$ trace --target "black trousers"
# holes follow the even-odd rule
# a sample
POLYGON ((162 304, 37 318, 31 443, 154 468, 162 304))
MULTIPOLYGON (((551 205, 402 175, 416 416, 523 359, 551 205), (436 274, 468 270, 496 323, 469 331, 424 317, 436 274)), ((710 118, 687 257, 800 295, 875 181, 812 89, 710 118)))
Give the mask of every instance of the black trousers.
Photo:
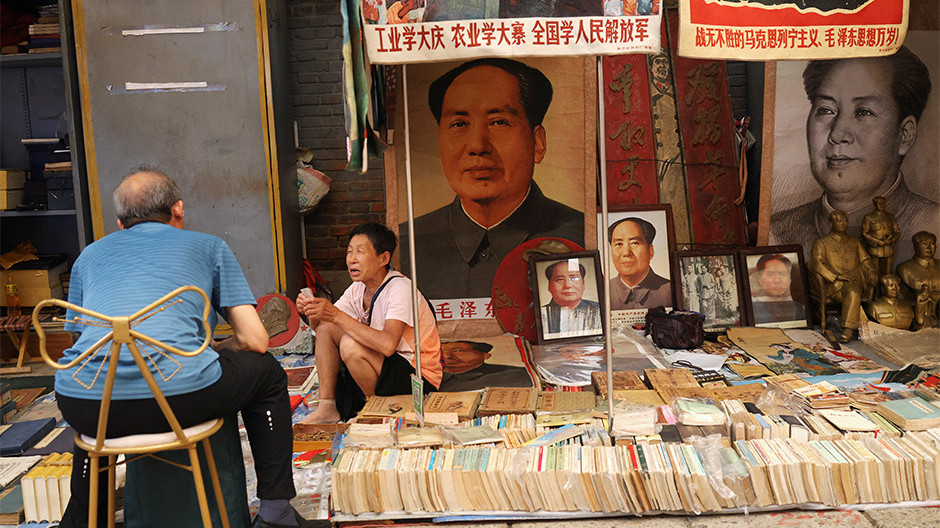
MULTIPOLYGON (((273 355, 242 351, 220 350, 218 359, 222 372, 218 381, 204 389, 185 394, 166 397, 182 427, 189 427, 215 418, 229 416, 241 411, 253 456, 258 480, 258 497, 262 499, 289 499, 295 496, 292 474, 292 445, 291 412, 287 388, 287 376, 273 355)), ((170 431, 169 426, 155 399, 112 400, 108 422, 107 437, 170 431)), ((75 446, 71 483, 71 498, 61 524, 62 528, 87 526, 89 492, 88 461, 87 452, 75 446)), ((79 433, 96 436, 100 401, 80 399, 57 395, 58 406, 67 422, 79 433)), ((99 526, 105 526, 107 500, 107 478, 99 478, 99 526)))

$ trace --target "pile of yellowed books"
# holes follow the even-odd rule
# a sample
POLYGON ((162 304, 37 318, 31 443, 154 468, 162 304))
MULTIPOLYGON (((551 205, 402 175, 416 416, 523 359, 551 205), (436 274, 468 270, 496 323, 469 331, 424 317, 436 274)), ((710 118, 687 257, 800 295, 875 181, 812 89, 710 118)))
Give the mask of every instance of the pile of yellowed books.
POLYGON ((715 438, 695 438, 689 443, 658 442, 623 445, 581 445, 576 437, 554 445, 510 449, 494 443, 476 446, 405 449, 342 449, 332 464, 333 503, 337 514, 483 512, 519 511, 652 513, 661 512, 715 512, 730 508, 804 505, 837 506, 855 504, 940 500, 940 427, 896 437, 861 436, 836 440, 797 441, 791 438, 736 440, 730 448, 715 438))

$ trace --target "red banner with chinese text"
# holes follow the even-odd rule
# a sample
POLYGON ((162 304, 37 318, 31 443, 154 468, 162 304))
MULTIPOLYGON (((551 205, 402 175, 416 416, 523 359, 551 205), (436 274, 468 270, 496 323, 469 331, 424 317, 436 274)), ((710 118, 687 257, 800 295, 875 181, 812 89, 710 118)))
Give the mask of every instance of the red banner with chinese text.
POLYGON ((605 137, 608 198, 608 204, 612 206, 659 203, 659 196, 650 100, 649 78, 646 57, 642 55, 621 55, 603 58, 604 79, 605 137))
POLYGON ((377 64, 427 62, 483 57, 601 55, 635 53, 655 53, 660 47, 661 0, 570 0, 550 2, 518 2, 511 0, 361 0, 363 32, 370 62, 377 64))
MULTIPOLYGON (((676 54, 676 31, 671 31, 669 36, 676 86, 676 98, 686 170, 693 240, 695 244, 713 244, 736 245, 746 243, 742 208, 734 204, 741 191, 738 176, 738 162, 734 147, 730 99, 724 61, 692 59, 680 57, 676 54)), ((671 29, 676 26, 678 15, 674 10, 667 15, 671 29)))
POLYGON ((908 26, 909 8, 908 0, 685 0, 680 3, 680 54, 686 57, 753 60, 848 58, 893 54, 903 43, 908 26))

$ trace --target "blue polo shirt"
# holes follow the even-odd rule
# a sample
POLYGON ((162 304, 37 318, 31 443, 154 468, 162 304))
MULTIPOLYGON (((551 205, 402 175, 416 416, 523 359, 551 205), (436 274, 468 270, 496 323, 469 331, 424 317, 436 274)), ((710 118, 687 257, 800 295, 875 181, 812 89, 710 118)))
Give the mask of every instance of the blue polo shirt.
MULTIPOLYGON (((73 266, 70 279, 69 302, 108 316, 131 315, 177 287, 188 285, 198 286, 206 292, 211 302, 210 329, 215 327, 218 315, 224 308, 255 303, 255 299, 233 253, 224 241, 213 235, 179 229, 163 223, 147 222, 108 235, 85 248, 73 266)), ((154 377, 166 396, 192 392, 206 387, 217 381, 221 373, 217 353, 210 348, 194 358, 178 356, 150 346, 141 346, 141 352, 155 362, 154 377)), ((196 350, 205 338, 201 319, 203 299, 193 291, 181 296, 183 302, 174 304, 133 326, 135 330, 185 351, 196 350)), ((99 369, 109 347, 105 346, 95 354, 89 362, 56 373, 55 391, 66 396, 84 399, 101 399, 107 368, 99 369)), ((122 350, 112 399, 142 399, 153 397, 126 347, 122 350)), ((82 333, 74 346, 66 351, 60 363, 67 363, 102 338, 110 329, 69 322, 64 329, 82 333)), ((89 318, 69 311, 66 318, 89 318)))

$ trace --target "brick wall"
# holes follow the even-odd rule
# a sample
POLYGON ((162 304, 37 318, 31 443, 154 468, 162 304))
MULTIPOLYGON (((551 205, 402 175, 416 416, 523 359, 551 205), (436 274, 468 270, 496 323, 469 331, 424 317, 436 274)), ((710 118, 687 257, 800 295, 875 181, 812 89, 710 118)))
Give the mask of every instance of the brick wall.
MULTIPOLYGON (((345 251, 348 233, 352 226, 369 221, 384 221, 385 210, 384 171, 381 159, 369 159, 370 169, 364 174, 344 170, 346 162, 346 138, 342 90, 343 62, 342 58, 343 22, 338 0, 287 0, 288 14, 288 42, 294 115, 299 131, 299 145, 314 150, 314 167, 328 175, 332 180, 330 191, 316 209, 305 217, 305 231, 308 257, 320 271, 339 270, 345 275, 345 251)), ((330 277, 326 276, 328 282, 333 283, 330 277)))
MULTIPOLYGON (((367 221, 383 222, 385 213, 383 164, 381 159, 369 159, 370 170, 364 174, 343 170, 346 160, 344 114, 342 100, 342 17, 337 0, 287 0, 292 92, 295 118, 298 122, 300 146, 314 149, 314 167, 332 177, 331 189, 316 210, 306 216, 305 229, 308 257, 321 272, 336 270, 325 275, 329 283, 346 281, 344 256, 347 236, 352 226, 367 221)), ((737 119, 748 113, 746 63, 729 60, 728 71, 733 117, 737 119)))

